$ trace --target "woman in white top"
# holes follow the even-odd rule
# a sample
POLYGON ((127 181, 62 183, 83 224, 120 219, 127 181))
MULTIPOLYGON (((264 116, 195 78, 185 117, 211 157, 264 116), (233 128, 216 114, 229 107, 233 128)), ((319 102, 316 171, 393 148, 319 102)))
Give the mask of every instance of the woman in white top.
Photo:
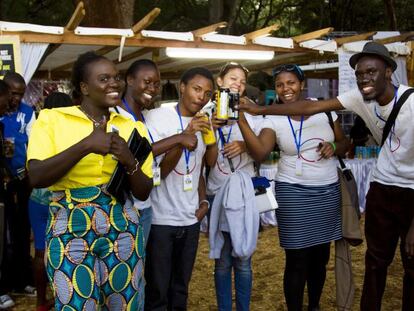
MULTIPOLYGON (((319 310, 319 302, 326 276, 326 265, 329 259, 330 251, 330 242, 342 238, 340 200, 340 188, 338 180, 336 155, 343 155, 347 150, 349 143, 343 133, 335 113, 332 113, 334 128, 333 131, 327 114, 321 113, 309 117, 299 116, 288 117, 284 116, 267 116, 273 122, 273 129, 276 136, 272 139, 262 140, 253 136, 245 124, 240 124, 247 145, 255 157, 262 157, 273 148, 275 139, 281 151, 281 157, 276 178, 276 195, 279 205, 276 213, 278 222, 280 245, 285 249, 286 259, 284 278, 284 289, 286 302, 289 311, 302 310, 304 288, 307 283, 309 301, 307 310, 319 310)), ((287 105, 300 99, 304 85, 304 75, 301 69, 296 65, 282 65, 274 69, 275 87, 279 100, 279 104, 287 105)), ((311 100, 308 105, 313 105, 311 100)))
MULTIPOLYGON (((215 118, 216 114, 214 112, 213 117, 213 126, 217 131, 217 136, 219 151, 219 155, 216 164, 212 167, 208 176, 207 189, 207 193, 210 198, 215 195, 224 184, 232 172, 238 170, 246 172, 253 177, 254 175, 254 160, 247 151, 238 123, 235 121, 221 121, 215 118)), ((244 259, 232 256, 233 242, 229 233, 222 231, 224 239, 224 244, 221 250, 220 258, 215 260, 215 279, 217 303, 220 311, 232 311, 232 270, 234 269, 235 288, 236 298, 236 310, 249 310, 250 298, 252 283, 251 257, 244 259)), ((241 97, 245 92, 248 70, 240 64, 231 62, 225 65, 221 70, 217 79, 217 85, 221 88, 228 88, 233 93, 238 93, 241 97)), ((245 115, 241 114, 239 119, 247 122, 254 132, 254 135, 259 134, 263 126, 263 117, 259 116, 255 117, 247 114, 245 115)), ((245 96, 239 100, 248 100, 245 96)), ((267 130, 272 133, 271 129, 267 130)))

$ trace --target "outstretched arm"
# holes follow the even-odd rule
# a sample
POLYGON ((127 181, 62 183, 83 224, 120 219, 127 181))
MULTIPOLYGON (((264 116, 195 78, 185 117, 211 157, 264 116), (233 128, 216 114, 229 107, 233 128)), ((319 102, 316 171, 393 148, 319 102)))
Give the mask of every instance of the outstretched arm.
POLYGON ((310 105, 308 100, 302 100, 287 104, 277 104, 266 106, 260 106, 250 101, 240 101, 239 109, 241 111, 256 115, 312 115, 318 113, 345 109, 337 98, 334 98, 325 100, 314 101, 310 105))

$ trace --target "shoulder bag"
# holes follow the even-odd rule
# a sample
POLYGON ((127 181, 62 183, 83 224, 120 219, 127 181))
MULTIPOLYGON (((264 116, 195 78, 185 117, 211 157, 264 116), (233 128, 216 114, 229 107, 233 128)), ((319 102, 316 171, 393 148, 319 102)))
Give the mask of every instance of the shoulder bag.
MULTIPOLYGON (((342 222, 342 233, 343 237, 350 245, 355 246, 362 244, 362 235, 359 220, 361 216, 359 208, 359 202, 357 184, 354 176, 352 172, 345 164, 340 156, 337 156, 340 166, 338 169, 338 174, 341 190, 341 200, 342 222)), ((326 112, 329 122, 329 124, 334 132, 334 124, 332 116, 330 112, 326 112)))

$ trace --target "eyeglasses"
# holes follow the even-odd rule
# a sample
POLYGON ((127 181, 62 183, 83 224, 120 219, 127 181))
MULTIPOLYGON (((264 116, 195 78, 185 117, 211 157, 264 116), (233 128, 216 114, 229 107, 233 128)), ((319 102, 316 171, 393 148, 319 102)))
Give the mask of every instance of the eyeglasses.
POLYGON ((236 62, 228 62, 222 67, 219 73, 219 76, 223 76, 224 75, 230 70, 234 68, 239 68, 243 70, 247 76, 249 72, 249 70, 241 64, 236 62))
POLYGON ((300 81, 303 81, 305 77, 303 72, 301 68, 295 64, 288 64, 284 65, 280 65, 273 69, 272 73, 273 77, 275 77, 279 74, 283 72, 295 72, 297 75, 300 81))

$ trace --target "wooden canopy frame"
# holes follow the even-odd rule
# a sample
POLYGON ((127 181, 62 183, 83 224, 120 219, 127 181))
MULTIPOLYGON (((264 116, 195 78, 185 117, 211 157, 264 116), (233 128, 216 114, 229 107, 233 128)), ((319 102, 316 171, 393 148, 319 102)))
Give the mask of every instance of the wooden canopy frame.
MULTIPOLYGON (((327 36, 334 30, 330 27, 288 38, 293 41, 293 47, 289 48, 277 46, 269 46, 255 43, 251 40, 260 37, 269 36, 281 26, 277 24, 242 35, 247 40, 245 45, 227 43, 209 42, 202 40, 202 36, 216 31, 227 26, 227 22, 221 22, 191 31, 194 40, 188 41, 143 37, 141 32, 151 25, 161 12, 160 8, 155 8, 130 28, 132 35, 122 39, 122 35, 108 34, 97 34, 78 35, 76 31, 86 14, 83 2, 79 2, 67 24, 59 34, 34 32, 30 28, 23 31, 17 31, 2 29, 0 35, 18 35, 22 43, 48 43, 49 46, 41 61, 39 68, 46 62, 49 56, 57 52, 64 45, 81 45, 96 46, 96 52, 109 57, 118 65, 124 65, 137 58, 147 55, 156 59, 162 73, 163 78, 169 78, 178 76, 181 70, 177 68, 171 68, 177 60, 165 57, 160 59, 160 48, 172 47, 218 49, 254 50, 263 51, 273 51, 277 54, 272 60, 248 65, 253 70, 262 70, 283 63, 293 63, 304 64, 314 61, 332 60, 337 59, 336 53, 323 51, 317 48, 305 48, 303 42, 327 36), (114 57, 114 52, 120 47, 121 43, 130 50, 120 60, 114 57), (163 70, 162 66, 168 67, 163 70)), ((73 65, 73 59, 66 62, 39 72, 40 76, 45 75, 55 77, 65 76, 73 65)), ((377 32, 367 32, 367 33, 334 39, 325 42, 329 43, 335 41, 337 48, 347 43, 370 39, 377 32)), ((195 65, 204 65, 214 71, 225 62, 220 60, 201 60, 187 60, 186 65, 180 65, 183 70, 195 65)), ((412 40, 414 36, 414 31, 399 36, 378 40, 383 43, 412 40)))

